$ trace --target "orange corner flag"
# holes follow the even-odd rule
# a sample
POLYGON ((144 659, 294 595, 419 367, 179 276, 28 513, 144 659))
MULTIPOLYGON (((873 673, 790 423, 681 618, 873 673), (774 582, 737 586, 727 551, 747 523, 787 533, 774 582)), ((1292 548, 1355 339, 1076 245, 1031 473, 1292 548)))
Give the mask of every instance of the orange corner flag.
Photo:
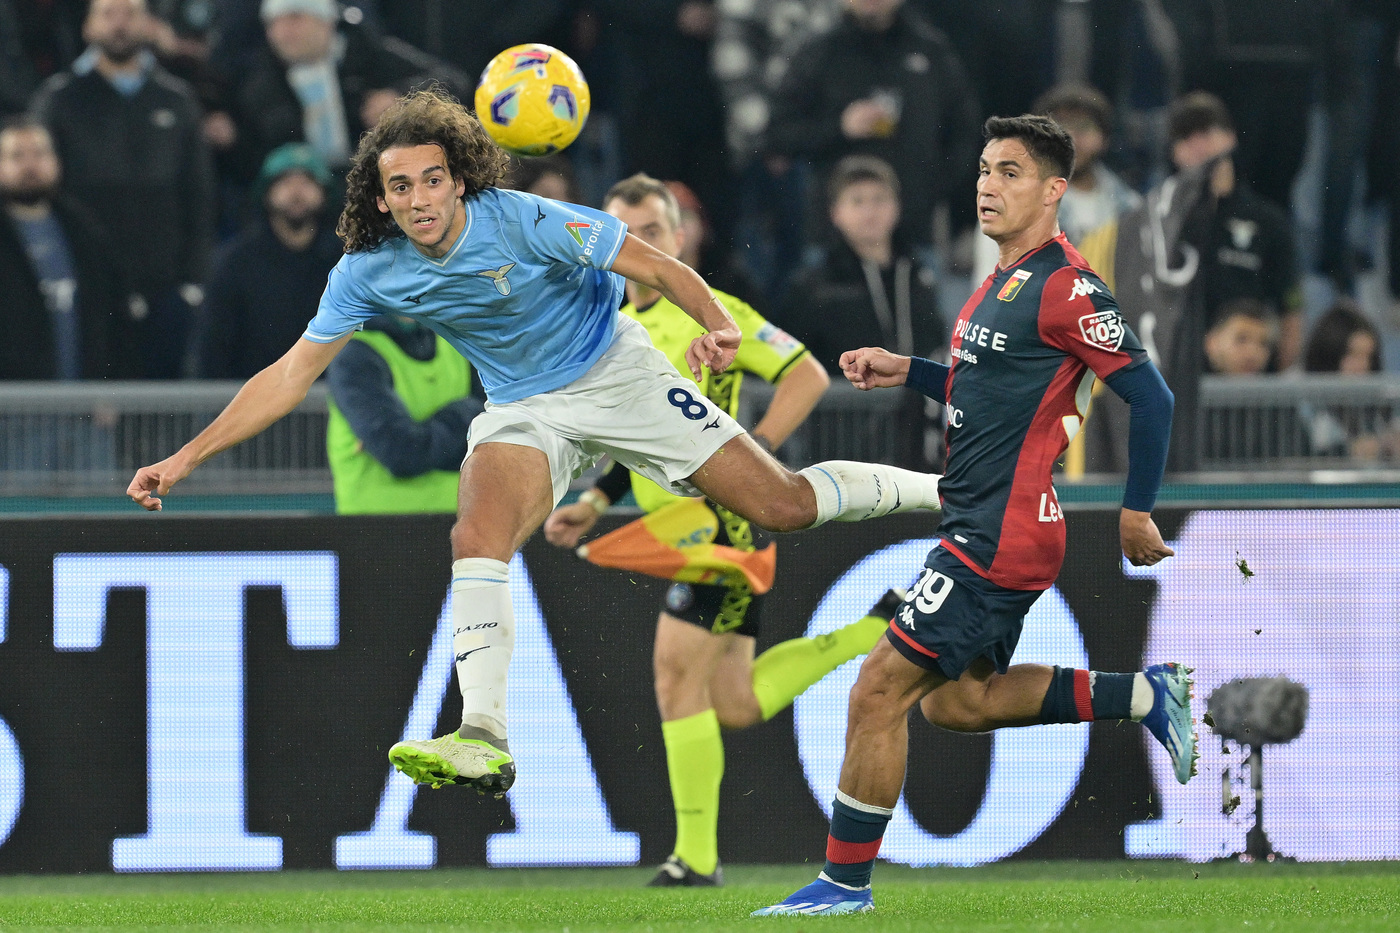
POLYGON ((776 571, 776 545, 770 544, 762 550, 744 551, 730 546, 714 544, 719 522, 715 513, 701 498, 685 498, 668 504, 576 549, 579 556, 599 566, 634 571, 661 578, 681 582, 733 586, 746 582, 755 594, 763 594, 772 588, 776 571))

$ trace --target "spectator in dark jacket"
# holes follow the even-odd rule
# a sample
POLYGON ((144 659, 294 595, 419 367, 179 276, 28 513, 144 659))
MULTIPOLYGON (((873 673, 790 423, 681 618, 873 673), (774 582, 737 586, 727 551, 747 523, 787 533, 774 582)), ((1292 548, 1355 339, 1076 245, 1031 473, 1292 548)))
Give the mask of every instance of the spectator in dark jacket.
MULTIPOLYGON (((823 179, 838 159, 851 154, 876 155, 892 165, 903 183, 901 231, 913 245, 932 243, 933 210, 956 192, 966 201, 974 186, 970 166, 981 145, 981 112, 963 66, 946 37, 898 0, 849 0, 840 26, 799 49, 772 106, 767 145, 773 153, 812 159, 823 179)), ((950 215, 961 219, 969 213, 958 209, 950 215)))
POLYGON ((460 98, 475 86, 455 69, 395 39, 380 36, 368 28, 344 21, 335 0, 263 0, 261 10, 268 46, 259 53, 237 97, 254 153, 259 159, 286 142, 307 142, 334 172, 346 167, 361 134, 375 123, 385 108, 411 85, 437 79, 460 98))
POLYGON ((1271 370, 1290 369, 1299 358, 1302 344, 1302 289, 1289 217, 1279 205, 1259 195, 1236 171, 1235 151, 1238 140, 1231 114, 1219 98, 1204 92, 1193 92, 1174 102, 1169 117, 1172 162, 1178 173, 1202 168, 1210 172, 1209 185, 1216 204, 1208 236, 1201 254, 1200 271, 1205 308, 1213 317, 1225 306, 1245 297, 1265 303, 1279 319, 1279 340, 1271 370))
MULTIPOLYGON (((832 172, 828 187, 829 214, 834 232, 819 258, 800 273, 789 290, 782 314, 774 321, 798 338, 832 374, 840 375, 839 360, 843 351, 870 346, 882 347, 901 354, 940 359, 946 356, 947 330, 937 307, 932 272, 915 259, 898 236, 900 181, 889 165, 876 157, 856 155, 840 160, 832 172)), ((908 468, 930 469, 940 452, 937 423, 925 418, 924 398, 909 389, 904 395, 912 423, 924 422, 926 432, 908 431, 898 461, 908 468)))
POLYGON ((834 232, 817 258, 797 276, 778 323, 804 343, 832 374, 840 374, 839 357, 843 351, 865 346, 880 346, 902 354, 937 358, 946 352, 947 331, 936 305, 933 277, 928 269, 920 265, 898 238, 900 180, 888 164, 872 156, 849 156, 838 163, 828 184, 828 209, 834 232))
POLYGON ((123 315, 127 298, 110 242, 83 208, 58 192, 61 170, 48 130, 33 118, 15 117, 0 128, 0 278, 4 284, 2 305, 5 340, 0 341, 0 380, 91 379, 119 375, 124 357, 111 344, 115 324, 123 315))
POLYGON ((430 55, 447 61, 467 76, 478 76, 493 57, 506 48, 525 43, 538 42, 557 47, 571 54, 573 22, 579 3, 575 0, 511 0, 507 4, 496 0, 388 0, 379 5, 384 30, 430 55))
POLYGON ((177 378, 183 374, 193 306, 199 302, 211 242, 213 210, 210 158, 202 137, 200 108, 187 85, 163 71, 143 45, 147 31, 144 0, 93 0, 83 31, 90 45, 68 71, 49 78, 37 93, 34 110, 51 131, 64 172, 65 189, 89 207, 122 248, 122 261, 140 298, 123 322, 125 342, 139 348, 140 373, 149 378, 177 378))
POLYGON ((326 165, 304 144, 286 144, 267 156, 257 182, 265 212, 217 258, 208 287, 198 348, 199 374, 208 378, 247 379, 278 359, 299 338, 315 314, 330 271, 344 251, 325 210, 331 177, 326 165))

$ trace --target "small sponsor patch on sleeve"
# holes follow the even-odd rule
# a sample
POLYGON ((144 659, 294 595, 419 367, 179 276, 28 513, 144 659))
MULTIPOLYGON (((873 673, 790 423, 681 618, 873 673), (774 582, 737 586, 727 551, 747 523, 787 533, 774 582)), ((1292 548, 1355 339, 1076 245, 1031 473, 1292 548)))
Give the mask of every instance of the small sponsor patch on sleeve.
POLYGON ((771 348, 775 353, 785 357, 797 351, 801 346, 799 341, 782 329, 771 323, 765 323, 758 331, 756 337, 771 348))
POLYGON ((1119 350, 1126 331, 1118 311, 1109 309, 1082 316, 1078 320, 1081 336, 1085 343, 1098 348, 1112 352, 1119 350))

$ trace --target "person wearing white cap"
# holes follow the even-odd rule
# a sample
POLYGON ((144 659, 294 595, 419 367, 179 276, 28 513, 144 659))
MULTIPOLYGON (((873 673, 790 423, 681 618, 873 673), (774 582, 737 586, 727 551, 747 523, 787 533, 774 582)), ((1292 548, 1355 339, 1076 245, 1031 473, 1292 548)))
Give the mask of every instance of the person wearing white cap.
POLYGON ((260 157, 286 142, 306 142, 333 171, 346 169, 358 138, 397 96, 412 85, 436 78, 459 92, 467 90, 470 82, 451 67, 400 41, 381 36, 363 26, 351 7, 343 11, 335 0, 262 0, 260 14, 267 42, 242 85, 239 98, 260 157))

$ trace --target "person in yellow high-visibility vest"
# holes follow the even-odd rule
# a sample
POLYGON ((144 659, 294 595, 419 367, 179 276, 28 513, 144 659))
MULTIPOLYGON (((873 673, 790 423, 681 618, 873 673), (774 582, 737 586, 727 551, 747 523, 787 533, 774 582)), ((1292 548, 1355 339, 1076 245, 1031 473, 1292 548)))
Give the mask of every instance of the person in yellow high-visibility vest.
POLYGON ((397 315, 382 315, 370 320, 327 369, 331 399, 327 446, 338 514, 456 513, 460 465, 467 451, 469 423, 484 405, 471 395, 471 366, 439 336, 424 325, 397 315))
MULTIPOLYGON (((717 828, 724 751, 720 729, 739 729, 769 720, 830 671, 869 650, 886 629, 900 598, 887 596, 865 617, 821 638, 792 638, 755 657, 763 595, 745 581, 728 584, 675 582, 658 619, 654 647, 655 686, 677 826, 674 850, 649 883, 653 886, 714 886, 722 883, 717 828)), ((803 344, 767 321, 748 304, 722 292, 714 292, 742 331, 744 339, 730 371, 705 374, 696 391, 729 413, 737 411, 742 376, 747 372, 776 384, 776 391, 768 410, 752 431, 752 438, 768 451, 780 446, 808 415, 830 382, 828 375, 803 344)), ((604 210, 626 223, 633 233, 668 255, 679 256, 684 242, 677 200, 664 183, 640 173, 617 183, 604 198, 604 210)), ((700 328, 681 309, 654 290, 629 282, 622 313, 642 323, 655 346, 675 364, 683 364, 685 350, 700 328)), ((555 545, 572 546, 628 487, 629 470, 617 465, 576 502, 556 509, 543 526, 547 537, 555 545)), ((742 517, 708 500, 716 527, 693 534, 741 551, 754 551, 754 527, 742 517)), ((632 472, 629 486, 642 509, 653 515, 684 500, 632 472)))

